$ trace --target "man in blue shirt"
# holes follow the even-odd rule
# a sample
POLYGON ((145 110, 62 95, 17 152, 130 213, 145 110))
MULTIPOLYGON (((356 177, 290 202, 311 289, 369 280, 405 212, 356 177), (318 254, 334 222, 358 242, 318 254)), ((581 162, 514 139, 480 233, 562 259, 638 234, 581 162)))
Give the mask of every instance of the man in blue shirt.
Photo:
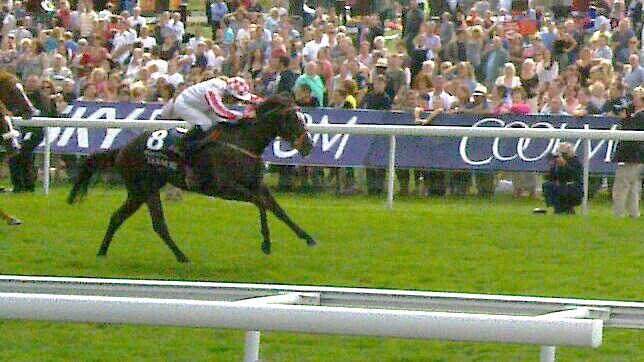
POLYGON ((210 17, 210 23, 212 27, 214 35, 216 29, 220 29, 220 23, 228 12, 228 7, 226 2, 222 0, 214 0, 210 5, 209 9, 210 17))

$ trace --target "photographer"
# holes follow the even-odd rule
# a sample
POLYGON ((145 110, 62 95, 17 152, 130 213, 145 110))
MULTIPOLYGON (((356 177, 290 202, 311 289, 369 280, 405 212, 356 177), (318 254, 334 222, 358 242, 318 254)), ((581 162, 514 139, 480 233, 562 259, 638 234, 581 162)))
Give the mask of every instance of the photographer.
MULTIPOLYGON (((9 163, 11 174, 11 178, 14 188, 14 192, 31 192, 35 191, 36 171, 34 164, 35 159, 34 150, 43 139, 43 129, 39 127, 25 127, 24 132, 25 136, 22 142, 22 148, 20 153, 10 159, 9 163)), ((28 77, 25 86, 26 95, 39 112, 39 116, 46 117, 57 117, 64 111, 67 106, 61 93, 57 93, 53 83, 49 80, 40 81, 37 76, 33 75, 28 77)))
POLYGON ((568 143, 563 143, 559 145, 557 153, 549 159, 551 166, 544 183, 542 187, 546 205, 554 207, 555 214, 575 214, 574 207, 580 205, 583 196, 582 177, 582 168, 581 164, 577 158, 572 144, 568 143))

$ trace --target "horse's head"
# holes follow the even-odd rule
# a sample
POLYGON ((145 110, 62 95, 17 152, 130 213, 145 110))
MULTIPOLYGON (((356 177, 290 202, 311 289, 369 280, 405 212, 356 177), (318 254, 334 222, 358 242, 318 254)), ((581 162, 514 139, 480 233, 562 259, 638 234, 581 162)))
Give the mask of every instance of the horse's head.
POLYGON ((0 107, 0 142, 6 143, 15 150, 19 149, 18 136, 17 132, 13 129, 11 116, 16 115, 28 119, 32 117, 35 111, 34 107, 26 95, 23 87, 16 76, 6 72, 0 72, 0 107))
POLYGON ((0 92, 0 101, 4 107, 0 107, 5 115, 10 115, 22 117, 28 119, 34 115, 35 109, 28 98, 22 85, 19 81, 17 77, 9 73, 4 72, 0 72, 0 88, 3 92, 0 92))
POLYGON ((269 98, 260 105, 257 111, 258 122, 261 123, 274 125, 275 135, 287 141, 304 156, 308 156, 311 152, 313 147, 313 143, 310 134, 306 129, 306 122, 304 116, 299 109, 290 98, 280 95, 269 98))

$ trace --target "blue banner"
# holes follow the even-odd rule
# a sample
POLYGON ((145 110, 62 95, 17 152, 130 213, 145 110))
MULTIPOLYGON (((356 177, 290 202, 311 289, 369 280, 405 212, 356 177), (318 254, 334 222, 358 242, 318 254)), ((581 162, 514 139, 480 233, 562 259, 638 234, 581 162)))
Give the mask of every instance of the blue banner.
MULTIPOLYGON (((502 170, 509 171, 545 171, 548 167, 546 155, 556 149, 559 142, 573 142, 581 155, 581 140, 485 138, 447 137, 426 138, 422 137, 397 137, 396 164, 399 168, 502 170)), ((314 152, 304 159, 285 142, 276 141, 265 150, 263 157, 269 163, 294 165, 386 167, 388 162, 389 146, 388 137, 376 136, 360 136, 337 134, 315 134, 314 139, 314 152)), ((440 115, 431 124, 468 127, 585 129, 615 129, 619 121, 613 118, 599 117, 537 116, 498 116, 460 115, 440 115)), ((88 154, 121 147, 138 135, 141 130, 68 128, 52 127, 50 131, 53 153, 66 154, 88 154)), ((66 117, 85 118, 90 122, 95 119, 126 119, 153 120, 160 117, 161 104, 98 103, 78 102, 69 108, 66 117)), ((360 110, 304 109, 308 122, 318 124, 381 124, 413 125, 413 116, 407 113, 360 110)), ((593 140, 591 144, 591 173, 613 173, 614 165, 610 161, 614 152, 615 141, 593 140)), ((37 150, 42 151, 43 143, 37 150)))

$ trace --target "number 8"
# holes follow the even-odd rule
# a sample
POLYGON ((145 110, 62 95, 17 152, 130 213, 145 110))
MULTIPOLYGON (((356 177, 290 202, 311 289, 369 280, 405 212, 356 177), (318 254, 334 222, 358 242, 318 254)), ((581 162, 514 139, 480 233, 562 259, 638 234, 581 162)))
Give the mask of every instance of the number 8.
POLYGON ((150 150, 154 151, 158 151, 162 149, 164 145, 165 140, 168 135, 168 131, 166 130, 157 130, 151 134, 147 141, 147 148, 150 150))

